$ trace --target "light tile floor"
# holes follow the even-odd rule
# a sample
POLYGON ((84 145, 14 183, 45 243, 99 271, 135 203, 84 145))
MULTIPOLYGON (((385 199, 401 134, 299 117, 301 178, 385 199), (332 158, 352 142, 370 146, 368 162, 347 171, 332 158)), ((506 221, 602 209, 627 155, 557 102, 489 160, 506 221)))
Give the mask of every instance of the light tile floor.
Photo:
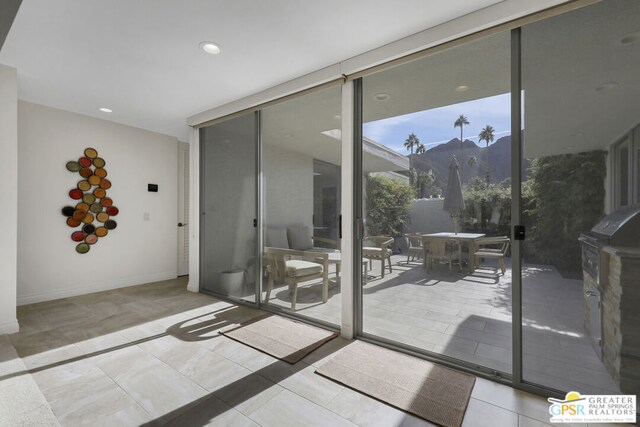
MULTIPOLYGON (((21 333, 0 337, 0 425, 126 426, 130 425, 221 426, 427 426, 431 424, 314 374, 314 369, 340 351, 349 341, 339 338, 329 342, 293 366, 218 334, 219 329, 254 317, 262 312, 186 291, 186 280, 179 279, 20 307, 18 315, 22 328, 21 333)), ((548 405, 545 399, 482 379, 477 379, 463 426, 540 426, 549 420, 548 405)))
MULTIPOLYGON (((365 332, 422 349, 444 354, 461 360, 507 373, 512 372, 511 277, 511 270, 500 276, 492 269, 480 269, 470 276, 465 269, 449 274, 447 265, 437 266, 427 273, 419 260, 407 263, 407 256, 393 255, 392 260, 393 273, 386 272, 383 280, 380 274, 380 262, 374 262, 363 290, 363 327, 365 332)), ((583 326, 583 294, 582 281, 563 279, 553 267, 544 265, 525 265, 523 273, 523 362, 524 376, 527 381, 562 390, 572 390, 594 394, 620 394, 619 389, 592 348, 583 326)), ((330 298, 326 305, 322 303, 319 285, 312 282, 303 285, 298 292, 297 313, 338 325, 340 321, 340 283, 332 271, 330 283, 330 298)), ((286 287, 278 287, 269 303, 286 308, 290 307, 290 296, 286 287)))

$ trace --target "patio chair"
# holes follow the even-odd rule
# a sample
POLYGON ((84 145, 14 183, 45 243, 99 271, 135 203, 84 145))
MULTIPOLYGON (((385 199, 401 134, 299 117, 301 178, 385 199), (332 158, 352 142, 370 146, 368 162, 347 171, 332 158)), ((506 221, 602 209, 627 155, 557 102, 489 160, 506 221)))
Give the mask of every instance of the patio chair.
POLYGON ((365 245, 362 249, 362 256, 370 261, 369 264, 370 269, 373 260, 381 260, 381 278, 384 278, 385 270, 385 260, 388 261, 389 272, 392 273, 391 258, 392 252, 389 247, 393 244, 394 240, 392 237, 386 236, 372 236, 364 238, 365 245))
POLYGON ((267 292, 265 302, 268 302, 272 290, 275 282, 283 282, 289 285, 289 290, 292 294, 291 301, 291 310, 295 311, 297 296, 297 288, 299 283, 322 278, 322 295, 323 303, 326 303, 328 299, 328 260, 329 254, 325 253, 266 247, 265 251, 268 261, 267 271, 268 279, 267 292))
POLYGON ((459 240, 438 238, 424 241, 427 246, 425 263, 427 271, 433 267, 433 260, 448 262, 449 270, 449 274, 451 274, 453 262, 456 261, 460 272, 462 271, 461 258, 461 246, 459 240))
POLYGON ((510 239, 508 236, 503 236, 499 237, 486 237, 478 239, 476 244, 478 249, 473 253, 479 265, 481 259, 488 258, 492 258, 497 259, 503 275, 505 274, 506 270, 504 259, 509 249, 510 239))
POLYGON ((265 233, 266 243, 268 247, 274 247, 286 249, 291 249, 304 251, 327 252, 340 252, 340 241, 323 237, 316 236, 312 236, 310 227, 306 225, 298 224, 297 225, 281 226, 268 226, 265 233), (316 242, 321 244, 325 247, 316 246, 316 242))
POLYGON ((422 237, 418 234, 405 234, 404 237, 407 248, 407 264, 409 264, 410 256, 412 261, 416 259, 416 257, 421 258, 423 255, 422 237))

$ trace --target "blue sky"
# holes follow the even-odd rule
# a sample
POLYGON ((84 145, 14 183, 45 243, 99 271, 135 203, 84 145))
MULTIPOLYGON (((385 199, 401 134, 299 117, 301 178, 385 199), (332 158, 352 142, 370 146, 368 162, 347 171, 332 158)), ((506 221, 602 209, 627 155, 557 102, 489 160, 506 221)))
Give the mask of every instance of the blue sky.
MULTIPOLYGON (((445 143, 455 137, 460 137, 460 128, 454 128, 453 124, 460 114, 464 114, 470 123, 464 126, 464 140, 468 139, 478 144, 478 134, 485 125, 490 124, 495 130, 495 140, 510 134, 510 93, 413 113, 370 122, 363 125, 363 135, 396 151, 406 154, 407 152, 403 145, 410 133, 415 133, 419 140, 428 149, 440 144, 445 143)), ((484 140, 481 145, 485 145, 484 140)))

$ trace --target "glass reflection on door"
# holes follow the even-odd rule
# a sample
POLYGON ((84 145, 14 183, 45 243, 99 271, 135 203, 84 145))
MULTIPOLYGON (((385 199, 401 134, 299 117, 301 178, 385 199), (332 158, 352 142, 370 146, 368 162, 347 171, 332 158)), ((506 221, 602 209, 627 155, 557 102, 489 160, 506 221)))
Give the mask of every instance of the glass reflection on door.
POLYGON ((510 32, 503 32, 450 49, 362 78, 362 112, 363 120, 362 163, 363 213, 365 237, 362 241, 363 268, 362 283, 362 333, 426 352, 435 353, 474 368, 479 366, 506 373, 512 372, 510 235, 511 175, 510 32))
POLYGON ((341 258, 339 228, 340 201, 341 147, 340 88, 336 86, 316 91, 264 108, 261 113, 262 168, 264 245, 263 256, 265 267, 263 272, 262 303, 274 308, 332 325, 340 324, 341 303, 340 272, 341 258))
POLYGON ((256 123, 255 114, 251 113, 209 126, 201 130, 201 266, 200 289, 229 297, 255 302, 257 261, 256 252, 257 248, 256 207, 256 123))
MULTIPOLYGON (((624 302, 639 297, 637 261, 616 253, 615 226, 609 237, 592 229, 610 214, 614 214, 632 203, 633 133, 639 122, 640 100, 640 44, 631 41, 628 34, 637 34, 640 8, 635 0, 609 0, 522 27, 522 84, 524 92, 524 118, 523 157, 527 171, 521 186, 523 222, 527 228, 527 237, 522 246, 522 359, 524 381, 566 392, 574 390, 584 394, 637 393, 640 389, 637 304, 630 307, 624 302)), ((622 231, 637 249, 640 244, 640 229, 622 231)))

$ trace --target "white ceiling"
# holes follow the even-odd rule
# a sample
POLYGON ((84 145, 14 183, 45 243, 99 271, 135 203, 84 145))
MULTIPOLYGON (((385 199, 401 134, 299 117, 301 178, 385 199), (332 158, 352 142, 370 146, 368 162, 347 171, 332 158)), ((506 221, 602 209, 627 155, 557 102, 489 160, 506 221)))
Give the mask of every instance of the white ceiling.
POLYGON ((534 158, 541 155, 560 154, 606 148, 640 122, 640 42, 624 45, 619 43, 624 36, 640 31, 640 2, 636 0, 607 0, 580 10, 559 16, 524 27, 522 33, 522 76, 524 99, 525 157, 534 158), (619 85, 608 90, 596 90, 603 84, 613 82, 619 85))
MULTIPOLYGON (((525 132, 524 155, 529 158, 607 148, 640 122, 640 42, 623 45, 621 39, 640 30, 640 0, 606 0, 589 7, 525 26, 522 31, 522 82, 524 93, 524 126, 525 132), (596 90, 602 83, 615 82, 619 85, 608 90, 596 90)), ((507 93, 511 90, 510 33, 502 32, 365 77, 363 81, 363 118, 365 122, 402 116, 407 114, 507 93), (377 102, 374 97, 380 93, 388 93, 389 99, 377 102), (469 90, 460 93, 454 90, 460 84, 469 85, 469 90)), ((269 107, 263 111, 263 124, 269 143, 276 143, 307 151, 319 158, 331 141, 322 132, 339 127, 335 116, 339 110, 338 91, 326 90, 321 92, 269 107)), ((339 152, 336 148, 336 159, 325 159, 339 165, 339 152)), ((486 111, 491 115, 505 112, 486 111)))
MULTIPOLYGON (((587 8, 524 27, 522 33, 522 80, 524 93, 525 156, 529 158, 606 148, 624 133, 640 123, 640 42, 627 45, 619 43, 623 37, 640 29, 640 3, 636 0, 608 0, 587 8), (615 81, 620 85, 610 90, 597 91, 598 84, 615 81)), ((509 92, 511 87, 510 33, 503 32, 365 77, 363 81, 363 114, 365 122, 402 116, 411 113, 488 97, 509 92), (388 93, 389 99, 376 102, 375 94, 388 93), (456 92, 455 88, 461 84, 469 85, 468 91, 456 92)), ((307 154, 334 164, 341 164, 340 141, 326 134, 340 128, 340 88, 336 86, 264 108, 262 112, 263 142, 307 154)), ((365 165, 373 170, 403 170, 402 166, 389 161, 382 153, 365 149, 365 165)), ((505 112, 489 110, 488 115, 505 112)), ((253 138, 253 130, 249 129, 248 137, 253 138)))
POLYGON ((164 0, 24 0, 0 54, 0 63, 18 68, 20 99, 176 136, 184 141, 187 137, 186 117, 257 92, 493 4, 499 0, 468 0, 461 2, 442 0, 331 0, 313 1, 285 0, 190 0, 186 1, 164 0), (206 55, 197 45, 205 39, 221 45, 222 53, 216 56, 206 55), (110 107, 114 112, 109 115, 98 112, 99 107, 110 107))

